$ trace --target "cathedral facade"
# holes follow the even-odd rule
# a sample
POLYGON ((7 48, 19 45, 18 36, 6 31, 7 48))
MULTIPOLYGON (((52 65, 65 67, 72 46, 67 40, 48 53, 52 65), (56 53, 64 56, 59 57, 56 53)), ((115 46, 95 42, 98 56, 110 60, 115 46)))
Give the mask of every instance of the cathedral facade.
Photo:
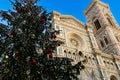
POLYGON ((68 15, 63 15, 58 12, 54 11, 53 12, 53 26, 54 26, 56 30, 61 30, 61 32, 57 37, 65 43, 63 44, 57 48, 57 55, 55 56, 63 57, 67 57, 73 59, 75 63, 83 59, 86 59, 86 63, 84 63, 85 67, 85 69, 81 71, 79 78, 81 80, 120 80, 120 29, 110 10, 109 5, 106 4, 98 0, 93 0, 89 6, 84 12, 84 16, 85 15, 87 19, 87 23, 83 23, 72 16, 68 15), (83 56, 80 56, 79 52, 80 50, 83 54, 83 56))

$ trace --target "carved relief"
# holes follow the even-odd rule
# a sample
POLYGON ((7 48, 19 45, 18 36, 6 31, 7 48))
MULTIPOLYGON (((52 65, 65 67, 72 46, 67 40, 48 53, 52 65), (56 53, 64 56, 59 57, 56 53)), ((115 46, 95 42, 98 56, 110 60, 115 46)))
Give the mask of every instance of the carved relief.
POLYGON ((84 39, 80 38, 82 37, 77 34, 73 33, 69 33, 68 35, 68 39, 70 46, 70 47, 75 48, 79 50, 85 50, 86 48, 85 42, 84 39))
POLYGON ((70 40, 70 41, 73 46, 78 47, 79 44, 77 40, 73 39, 70 40))

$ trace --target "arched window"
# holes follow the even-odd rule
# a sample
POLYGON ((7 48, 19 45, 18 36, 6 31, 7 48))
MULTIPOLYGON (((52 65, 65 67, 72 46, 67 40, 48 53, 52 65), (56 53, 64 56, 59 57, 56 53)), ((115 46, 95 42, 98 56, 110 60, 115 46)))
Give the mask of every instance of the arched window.
POLYGON ((110 75, 110 80, 118 80, 113 74, 111 77, 110 75))
POLYGON ((98 19, 94 21, 94 24, 97 30, 101 28, 101 26, 99 20, 98 19))
POLYGON ((105 40, 106 45, 110 42, 108 40, 105 36, 104 38, 104 42, 105 40))
POLYGON ((101 46, 103 49, 104 45, 103 41, 100 41, 101 46))

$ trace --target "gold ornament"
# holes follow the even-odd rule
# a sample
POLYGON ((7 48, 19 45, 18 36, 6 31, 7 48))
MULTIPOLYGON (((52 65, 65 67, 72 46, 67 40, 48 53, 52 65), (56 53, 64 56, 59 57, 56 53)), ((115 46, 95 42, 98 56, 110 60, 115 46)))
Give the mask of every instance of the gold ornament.
POLYGON ((42 54, 43 52, 43 50, 41 48, 37 50, 38 55, 39 54, 42 54))
POLYGON ((8 55, 5 55, 3 59, 3 62, 7 62, 7 61, 9 57, 8 55))
POLYGON ((4 71, 4 73, 8 73, 10 70, 7 68, 5 68, 4 71))
POLYGON ((34 39, 35 38, 35 34, 31 34, 31 38, 34 39))
POLYGON ((7 55, 5 55, 5 58, 8 59, 10 57, 7 55))
POLYGON ((27 70, 26 73, 28 76, 30 74, 30 70, 27 70))

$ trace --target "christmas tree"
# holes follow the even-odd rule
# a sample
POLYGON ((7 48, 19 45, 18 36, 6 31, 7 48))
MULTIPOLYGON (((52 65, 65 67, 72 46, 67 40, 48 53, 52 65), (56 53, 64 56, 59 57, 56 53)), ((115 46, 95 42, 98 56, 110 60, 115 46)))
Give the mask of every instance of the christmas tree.
POLYGON ((2 19, 7 21, 8 25, 6 26, 2 24, 0 24, 0 55, 1 59, 0 64, 0 77, 2 77, 2 80, 69 80, 78 79, 77 76, 84 67, 82 64, 82 62, 78 62, 76 65, 72 65, 71 62, 72 60, 68 58, 64 58, 54 57, 53 54, 56 53, 56 48, 58 45, 59 47, 62 42, 56 39, 57 35, 58 33, 59 35, 60 30, 55 30, 52 25, 52 17, 51 13, 47 13, 45 9, 41 6, 37 6, 37 4, 38 0, 13 0, 15 1, 8 0, 12 3, 13 6, 13 10, 4 11, 0 11, 0 15, 2 16, 2 19))

